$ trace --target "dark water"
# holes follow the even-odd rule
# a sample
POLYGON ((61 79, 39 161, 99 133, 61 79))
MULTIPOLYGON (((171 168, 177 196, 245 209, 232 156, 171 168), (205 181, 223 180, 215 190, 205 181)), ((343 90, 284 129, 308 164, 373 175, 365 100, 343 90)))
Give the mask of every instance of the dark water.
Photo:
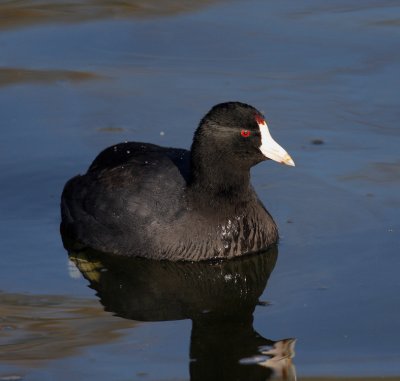
POLYGON ((128 380, 267 379, 274 373, 282 379, 337 378, 400 378, 400 255, 400 48, 400 3, 388 0, 342 1, 111 1, 39 1, 0 1, 0 380, 128 380), (60 192, 67 178, 85 170, 96 153, 106 146, 126 139, 188 148, 198 120, 213 104, 229 100, 247 101, 266 113, 273 136, 287 149, 297 164, 291 169, 268 161, 253 169, 253 183, 259 195, 277 221, 282 237, 278 252, 229 264, 185 266, 162 266, 99 260, 96 256, 75 257, 69 262, 58 233, 60 192))

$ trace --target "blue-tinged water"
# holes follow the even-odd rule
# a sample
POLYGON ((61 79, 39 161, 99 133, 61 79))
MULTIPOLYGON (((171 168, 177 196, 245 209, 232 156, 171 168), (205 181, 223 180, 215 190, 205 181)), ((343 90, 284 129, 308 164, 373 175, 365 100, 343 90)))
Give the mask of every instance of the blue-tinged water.
POLYGON ((400 377, 400 275, 400 100, 400 3, 388 0, 342 1, 187 1, 80 1, 45 2, 41 1, 0 1, 0 380, 129 380, 268 379, 275 370, 277 378, 344 377, 400 377), (277 221, 282 237, 274 269, 269 257, 222 268, 171 268, 159 276, 156 284, 152 268, 139 285, 113 275, 117 265, 74 258, 84 277, 66 255, 59 234, 59 201, 64 183, 75 174, 84 172, 97 153, 108 145, 127 140, 143 141, 169 146, 188 148, 199 120, 212 105, 229 99, 247 102, 265 112, 272 135, 291 155, 297 164, 293 169, 267 161, 252 170, 252 180, 259 196, 277 221), (182 282, 190 276, 200 282, 182 282))

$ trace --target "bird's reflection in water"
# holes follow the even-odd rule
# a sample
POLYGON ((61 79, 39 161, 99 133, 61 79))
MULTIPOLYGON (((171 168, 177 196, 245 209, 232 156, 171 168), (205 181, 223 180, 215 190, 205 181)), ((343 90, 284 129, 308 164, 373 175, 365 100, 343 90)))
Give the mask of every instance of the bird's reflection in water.
POLYGON ((294 339, 287 339, 276 341, 267 339, 258 334, 253 327, 253 314, 259 298, 264 290, 277 258, 277 249, 274 247, 267 252, 229 261, 217 262, 199 262, 195 263, 156 261, 136 258, 114 257, 88 250, 77 253, 70 253, 70 258, 95 290, 106 310, 124 318, 140 321, 161 321, 185 319, 191 319, 193 323, 192 328, 190 350, 190 372, 191 380, 266 380, 273 378, 288 380, 295 380, 295 370, 292 363, 294 339))

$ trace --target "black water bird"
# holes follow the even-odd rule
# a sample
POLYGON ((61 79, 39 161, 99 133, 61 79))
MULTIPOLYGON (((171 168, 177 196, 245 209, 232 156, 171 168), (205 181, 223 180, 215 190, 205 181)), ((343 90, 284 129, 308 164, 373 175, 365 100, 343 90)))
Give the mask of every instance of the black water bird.
POLYGON ((237 102, 229 102, 216 105, 204 116, 195 132, 191 150, 168 148, 146 143, 130 142, 118 144, 102 151, 95 159, 85 175, 76 176, 67 182, 63 191, 61 204, 62 216, 61 229, 66 246, 87 247, 108 253, 157 259, 198 261, 219 258, 230 258, 265 250, 278 241, 278 231, 274 220, 258 198, 250 182, 250 168, 260 162, 271 159, 294 167, 294 162, 286 151, 273 140, 263 115, 252 106, 237 102))

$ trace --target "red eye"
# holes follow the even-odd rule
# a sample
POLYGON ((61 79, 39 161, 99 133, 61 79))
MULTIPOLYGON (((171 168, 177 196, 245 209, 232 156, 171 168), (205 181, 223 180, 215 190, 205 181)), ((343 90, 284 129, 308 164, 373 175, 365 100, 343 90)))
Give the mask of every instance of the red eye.
POLYGON ((250 136, 250 131, 248 130, 241 130, 241 136, 246 138, 250 136))

